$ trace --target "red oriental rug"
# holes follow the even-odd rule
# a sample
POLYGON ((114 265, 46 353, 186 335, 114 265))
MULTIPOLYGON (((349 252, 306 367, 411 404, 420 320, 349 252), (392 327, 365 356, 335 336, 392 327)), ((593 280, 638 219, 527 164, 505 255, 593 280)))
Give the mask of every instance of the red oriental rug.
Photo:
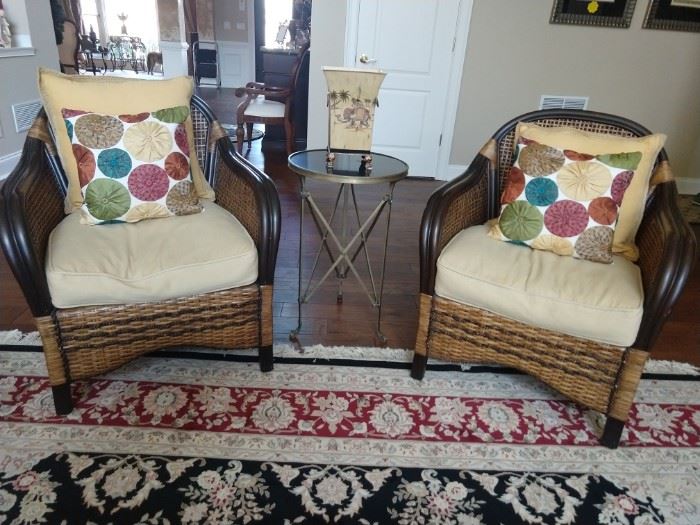
POLYGON ((253 353, 185 349, 160 352, 134 362, 110 374, 74 385, 75 410, 68 417, 56 417, 37 337, 0 333, 0 429, 0 523, 139 523, 146 524, 219 523, 498 524, 699 524, 700 520, 700 378, 690 365, 654 362, 648 366, 619 450, 609 450, 598 445, 602 418, 567 401, 537 381, 509 369, 479 366, 464 367, 431 361, 423 383, 409 377, 411 351, 382 349, 313 347, 300 354, 289 346, 275 347, 275 371, 260 373, 253 353))

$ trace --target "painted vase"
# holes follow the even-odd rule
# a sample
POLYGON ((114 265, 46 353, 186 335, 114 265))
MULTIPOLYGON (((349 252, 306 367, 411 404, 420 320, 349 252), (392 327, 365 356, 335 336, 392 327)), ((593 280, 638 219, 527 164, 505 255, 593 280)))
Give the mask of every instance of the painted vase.
POLYGON ((379 70, 329 67, 324 67, 323 71, 326 78, 328 90, 329 124, 329 149, 336 151, 358 151, 367 152, 371 151, 375 111, 378 104, 378 97, 379 89, 386 74, 379 70))

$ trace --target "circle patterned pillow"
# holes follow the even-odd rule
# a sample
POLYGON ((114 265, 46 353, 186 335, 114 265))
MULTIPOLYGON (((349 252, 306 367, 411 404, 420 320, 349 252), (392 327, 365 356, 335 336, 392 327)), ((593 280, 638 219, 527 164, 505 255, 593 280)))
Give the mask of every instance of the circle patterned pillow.
POLYGON ((182 106, 132 115, 121 114, 116 116, 65 108, 62 112, 77 164, 84 203, 81 209, 81 222, 85 224, 97 224, 119 222, 135 222, 146 219, 192 214, 202 211, 192 180, 188 146, 184 123, 189 114, 189 107, 182 106))
POLYGON ((617 222, 619 207, 642 156, 641 152, 594 155, 568 150, 563 150, 529 140, 518 143, 515 162, 506 178, 501 198, 501 212, 499 218, 491 223, 489 234, 493 238, 573 257, 596 262, 611 263, 613 234, 617 222))

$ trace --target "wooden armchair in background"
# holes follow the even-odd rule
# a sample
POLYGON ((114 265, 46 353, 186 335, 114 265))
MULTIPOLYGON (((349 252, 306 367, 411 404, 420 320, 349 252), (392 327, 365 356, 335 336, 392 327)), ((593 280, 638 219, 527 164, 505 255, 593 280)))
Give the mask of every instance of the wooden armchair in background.
POLYGON ((294 150, 295 136, 294 113, 294 94, 304 62, 309 59, 309 45, 301 49, 292 69, 292 80, 289 88, 276 87, 257 82, 248 82, 244 88, 237 88, 234 94, 238 97, 246 97, 239 105, 237 109, 237 129, 236 133, 238 153, 242 153, 243 141, 247 140, 249 148, 251 143, 253 124, 275 125, 284 126, 287 154, 291 154, 294 150), (243 126, 247 126, 247 134, 243 126))

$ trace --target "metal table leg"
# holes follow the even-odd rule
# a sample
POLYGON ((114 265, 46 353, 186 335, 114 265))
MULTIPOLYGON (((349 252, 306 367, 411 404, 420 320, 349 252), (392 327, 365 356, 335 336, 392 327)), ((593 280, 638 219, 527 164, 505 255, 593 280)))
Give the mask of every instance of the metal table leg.
POLYGON ((349 272, 353 273, 373 306, 378 309, 376 333, 383 345, 387 340, 381 331, 381 323, 382 303, 393 195, 395 183, 390 183, 389 191, 380 201, 364 222, 361 222, 358 204, 353 185, 342 184, 336 197, 330 220, 326 219, 305 186, 305 177, 300 176, 300 200, 298 278, 298 327, 290 332, 290 339, 300 347, 298 337, 302 324, 301 316, 302 304, 306 303, 321 285, 335 272, 338 282, 337 302, 342 304, 343 282, 349 272), (315 256, 308 282, 302 293, 302 258, 304 214, 307 205, 322 240, 315 256), (378 292, 367 247, 367 241, 385 207, 388 206, 381 271, 378 292), (325 249, 331 263, 330 267, 314 285, 313 278, 319 262, 320 254, 325 249), (369 274, 371 291, 367 286, 357 270, 354 261, 362 250, 369 274), (350 203, 352 197, 352 205, 358 228, 354 235, 349 239, 348 215, 350 203), (332 226, 342 196, 343 197, 340 239, 332 226), (339 254, 335 257, 329 245, 329 239, 339 254), (354 252, 352 247, 359 242, 354 252))
POLYGON ((290 340, 294 342, 297 347, 301 350, 301 346, 298 340, 298 335, 301 329, 302 324, 301 315, 301 310, 302 298, 301 294, 302 274, 302 255, 303 233, 303 227, 305 207, 305 177, 299 175, 300 187, 300 206, 299 229, 299 241, 298 264, 298 321, 296 329, 292 330, 289 336, 290 340))
POLYGON ((386 197, 388 208, 383 257, 382 266, 382 271, 380 279, 380 288, 378 306, 377 328, 376 329, 378 336, 383 345, 387 345, 387 339, 381 331, 382 308, 383 302, 383 295, 385 278, 388 243, 393 197, 395 183, 391 183, 390 186, 389 192, 386 197))

